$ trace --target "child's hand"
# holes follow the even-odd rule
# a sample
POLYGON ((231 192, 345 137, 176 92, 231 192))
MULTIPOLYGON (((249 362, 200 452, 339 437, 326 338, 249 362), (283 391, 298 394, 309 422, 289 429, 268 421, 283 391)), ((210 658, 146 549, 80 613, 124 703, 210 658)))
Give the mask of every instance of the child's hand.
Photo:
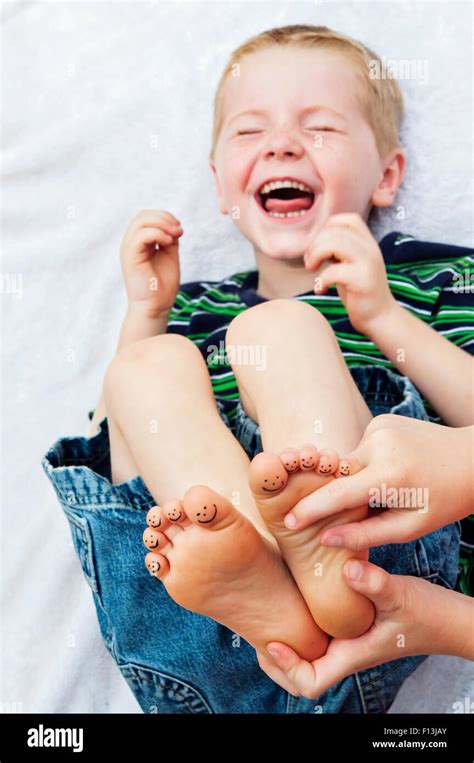
POLYGON ((382 314, 386 316, 387 312, 397 305, 388 285, 384 261, 379 247, 360 215, 347 213, 332 215, 303 255, 307 271, 316 271, 325 260, 329 260, 316 275, 314 290, 316 294, 323 294, 331 285, 336 285, 339 296, 348 312, 351 323, 358 332, 370 337, 370 327, 382 314))
POLYGON ((376 616, 373 625, 365 634, 354 639, 332 639, 325 655, 311 663, 303 660, 287 645, 271 642, 266 648, 272 648, 272 658, 262 653, 257 654, 260 666, 268 676, 284 689, 297 696, 316 698, 337 682, 354 673, 401 657, 424 654, 450 654, 472 659, 474 654, 471 632, 474 602, 467 596, 412 576, 391 575, 375 565, 359 560, 348 560, 343 569, 349 585, 369 598, 375 606, 376 616), (359 573, 361 577, 351 578, 359 573))
POLYGON ((166 315, 173 305, 179 288, 180 278, 179 255, 179 238, 183 232, 178 220, 169 212, 154 210, 142 210, 131 222, 125 234, 120 251, 120 257, 130 309, 136 308, 149 318, 154 319, 166 315), (159 249, 155 249, 158 243, 159 249))

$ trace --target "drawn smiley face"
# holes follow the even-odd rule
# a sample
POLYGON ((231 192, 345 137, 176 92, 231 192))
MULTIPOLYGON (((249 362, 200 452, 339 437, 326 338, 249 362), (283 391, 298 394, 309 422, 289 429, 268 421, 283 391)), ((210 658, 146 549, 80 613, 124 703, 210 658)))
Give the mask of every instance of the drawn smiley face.
POLYGON ((328 457, 323 457, 319 465, 318 469, 321 474, 328 474, 332 472, 333 466, 331 459, 327 458, 328 457))
POLYGON ((288 473, 293 473, 299 469, 299 460, 298 451, 293 448, 289 448, 278 454, 285 468, 288 473))
POLYGON ((306 444, 300 449, 299 454, 299 460, 300 466, 302 470, 314 470, 318 462, 319 454, 318 449, 311 444, 306 444))
POLYGON ((158 560, 156 560, 150 559, 152 560, 147 561, 146 565, 151 574, 157 574, 161 567, 161 565, 158 560))
POLYGON ((262 490, 266 492, 276 492, 282 489, 286 484, 288 480, 286 471, 284 474, 278 474, 273 478, 268 478, 263 480, 262 490))
POLYGON ((166 509, 166 515, 168 519, 172 522, 176 522, 180 520, 183 515, 181 509, 180 505, 177 503, 166 509))
POLYGON ((143 541, 145 546, 149 549, 155 549, 159 546, 160 542, 159 535, 154 533, 154 531, 149 528, 146 528, 143 534, 143 541))
POLYGON ((345 462, 341 462, 339 466, 339 472, 341 476, 349 476, 350 474, 350 467, 349 463, 345 462))
POLYGON ((150 527, 155 528, 160 527, 161 523, 161 518, 159 515, 158 511, 154 510, 150 510, 147 517, 147 522, 150 527))
POLYGON ((217 514, 217 506, 213 502, 209 507, 206 505, 202 507, 201 511, 196 513, 196 517, 201 517, 203 518, 197 519, 198 523, 202 523, 203 524, 212 522, 216 518, 217 514))

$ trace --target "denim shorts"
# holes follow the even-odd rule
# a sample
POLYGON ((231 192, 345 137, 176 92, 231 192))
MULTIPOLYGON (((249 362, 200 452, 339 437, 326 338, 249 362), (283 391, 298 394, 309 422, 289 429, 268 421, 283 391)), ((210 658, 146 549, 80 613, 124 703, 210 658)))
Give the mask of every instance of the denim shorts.
MULTIPOLYGON (((253 647, 219 623, 178 606, 168 595, 163 584, 150 575, 144 564, 145 551, 142 540, 147 510, 156 503, 139 475, 119 484, 111 484, 110 448, 107 419, 103 418, 93 437, 80 436, 59 438, 45 454, 42 464, 69 522, 74 546, 93 597, 101 633, 107 648, 145 713, 209 714, 216 713, 383 713, 388 710, 403 682, 426 657, 422 656, 402 658, 355 674, 339 682, 317 699, 295 698, 270 680, 259 668, 253 647)), ((413 542, 388 545, 370 550, 370 560, 392 573, 414 575, 450 588, 454 588, 457 578, 459 549, 459 525, 452 524, 413 542)), ((411 382, 385 368, 376 366, 357 366, 349 369, 373 416, 390 413, 428 420, 421 398, 411 382)), ((258 426, 239 406, 235 434, 251 458, 262 449, 258 426)))

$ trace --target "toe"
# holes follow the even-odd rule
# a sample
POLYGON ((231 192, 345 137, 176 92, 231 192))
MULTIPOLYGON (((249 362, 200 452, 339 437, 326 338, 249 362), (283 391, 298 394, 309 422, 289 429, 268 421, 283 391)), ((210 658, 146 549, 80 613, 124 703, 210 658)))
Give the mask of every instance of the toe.
POLYGON ((170 525, 179 525, 186 521, 186 516, 183 504, 181 500, 177 499, 173 499, 163 504, 163 514, 165 518, 170 525))
POLYGON ((192 523, 201 527, 209 529, 220 529, 231 524, 240 517, 239 513, 231 503, 223 496, 217 493, 208 487, 201 485, 195 485, 187 490, 183 498, 183 503, 186 515, 192 523))
POLYGON ((143 531, 143 543, 149 550, 153 551, 159 548, 160 552, 169 542, 168 538, 161 532, 152 528, 148 527, 143 531))
POLYGON ((338 455, 335 450, 328 449, 324 449, 319 452, 319 462, 316 470, 318 474, 325 476, 335 474, 338 468, 339 464, 339 459, 338 455))
POLYGON ((286 448, 278 454, 285 468, 288 473, 292 473, 296 471, 300 468, 299 457, 299 451, 295 448, 286 448))
POLYGON ((301 471, 311 471, 316 469, 320 455, 318 449, 312 444, 304 444, 299 450, 299 463, 301 471))
POLYGON ((169 570, 169 563, 167 559, 160 554, 154 553, 148 553, 145 558, 145 564, 151 575, 159 579, 163 578, 169 570))
POLYGON ((342 457, 339 462, 338 468, 335 474, 336 477, 350 476, 355 474, 362 469, 362 466, 357 459, 350 457, 342 457))
POLYGON ((274 454, 263 452, 254 457, 250 465, 249 480, 250 487, 254 495, 260 498, 268 498, 278 493, 285 487, 288 482, 288 473, 280 457, 274 454))
POLYGON ((159 506, 155 505, 149 509, 146 519, 148 526, 155 529, 160 527, 162 523, 161 511, 159 506))

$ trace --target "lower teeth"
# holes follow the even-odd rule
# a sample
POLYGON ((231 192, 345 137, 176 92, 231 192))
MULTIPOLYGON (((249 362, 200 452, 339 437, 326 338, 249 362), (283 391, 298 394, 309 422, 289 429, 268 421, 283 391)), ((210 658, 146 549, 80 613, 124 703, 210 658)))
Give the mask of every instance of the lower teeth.
POLYGON ((268 214, 273 217, 282 217, 280 218, 289 217, 295 217, 302 216, 306 214, 307 210, 299 210, 301 211, 297 211, 285 213, 269 212, 268 214))

